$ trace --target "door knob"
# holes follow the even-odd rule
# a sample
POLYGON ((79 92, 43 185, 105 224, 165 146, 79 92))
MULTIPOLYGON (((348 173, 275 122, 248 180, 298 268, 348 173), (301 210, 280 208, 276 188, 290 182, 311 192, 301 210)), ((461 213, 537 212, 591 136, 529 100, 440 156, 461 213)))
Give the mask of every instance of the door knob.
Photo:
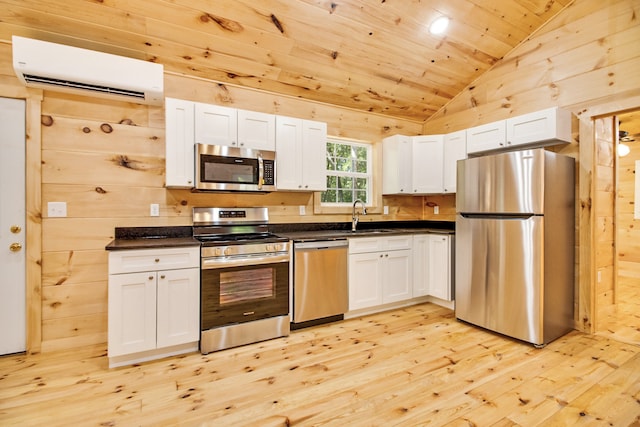
POLYGON ((17 252, 21 250, 22 248, 22 244, 20 243, 12 243, 9 247, 10 251, 15 252, 17 252))
POLYGON ((10 231, 15 234, 20 233, 21 229, 22 230, 20 226, 16 225, 12 225, 10 228, 10 231))

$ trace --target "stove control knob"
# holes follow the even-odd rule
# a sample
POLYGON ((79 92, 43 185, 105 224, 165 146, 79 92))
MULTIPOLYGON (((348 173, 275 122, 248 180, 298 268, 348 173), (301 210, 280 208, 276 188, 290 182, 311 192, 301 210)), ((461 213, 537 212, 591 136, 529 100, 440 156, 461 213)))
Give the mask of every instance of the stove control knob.
POLYGON ((274 251, 274 245, 268 244, 266 246, 266 250, 270 252, 270 251, 274 251))
POLYGON ((220 248, 215 248, 214 251, 214 256, 221 256, 222 252, 220 248))
POLYGON ((232 249, 230 247, 226 247, 224 250, 224 255, 227 256, 231 254, 232 253, 232 249))

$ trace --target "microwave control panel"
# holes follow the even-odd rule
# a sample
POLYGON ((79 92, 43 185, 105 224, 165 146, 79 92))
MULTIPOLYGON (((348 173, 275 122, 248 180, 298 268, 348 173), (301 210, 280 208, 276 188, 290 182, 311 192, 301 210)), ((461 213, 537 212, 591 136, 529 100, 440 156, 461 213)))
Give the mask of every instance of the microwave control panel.
POLYGON ((265 160, 264 163, 264 180, 263 185, 275 185, 275 164, 274 162, 269 160, 265 160))

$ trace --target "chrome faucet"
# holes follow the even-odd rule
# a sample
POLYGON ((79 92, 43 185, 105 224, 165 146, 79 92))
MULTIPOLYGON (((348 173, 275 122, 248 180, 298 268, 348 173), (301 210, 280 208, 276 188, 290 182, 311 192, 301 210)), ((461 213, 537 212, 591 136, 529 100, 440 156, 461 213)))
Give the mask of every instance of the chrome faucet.
POLYGON ((364 202, 360 199, 356 199, 353 204, 352 217, 352 232, 355 232, 359 220, 359 216, 356 210, 356 205, 359 201, 362 206, 362 215, 366 215, 366 207, 364 202))

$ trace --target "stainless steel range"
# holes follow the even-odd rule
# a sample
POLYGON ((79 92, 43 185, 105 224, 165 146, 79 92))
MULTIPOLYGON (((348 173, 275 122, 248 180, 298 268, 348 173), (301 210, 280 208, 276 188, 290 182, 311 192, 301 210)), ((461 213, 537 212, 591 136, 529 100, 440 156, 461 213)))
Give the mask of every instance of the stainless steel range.
POLYGON ((289 279, 290 245, 287 239, 268 232, 268 208, 193 208, 194 237, 201 242, 201 352, 205 354, 219 350, 288 335, 290 331, 289 306, 289 279))

